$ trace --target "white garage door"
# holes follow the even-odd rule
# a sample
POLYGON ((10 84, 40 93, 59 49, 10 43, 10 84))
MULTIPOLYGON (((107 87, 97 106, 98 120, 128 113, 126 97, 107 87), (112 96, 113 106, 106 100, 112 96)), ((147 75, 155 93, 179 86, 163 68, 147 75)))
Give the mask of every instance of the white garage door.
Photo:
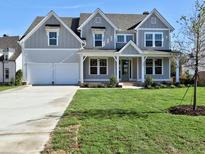
POLYGON ((27 69, 28 81, 30 84, 53 84, 51 83, 58 84, 77 84, 79 80, 79 67, 78 63, 37 63, 32 63, 27 65, 27 69))
POLYGON ((55 84, 77 84, 79 80, 79 65, 76 63, 57 63, 59 64, 55 64, 55 84))

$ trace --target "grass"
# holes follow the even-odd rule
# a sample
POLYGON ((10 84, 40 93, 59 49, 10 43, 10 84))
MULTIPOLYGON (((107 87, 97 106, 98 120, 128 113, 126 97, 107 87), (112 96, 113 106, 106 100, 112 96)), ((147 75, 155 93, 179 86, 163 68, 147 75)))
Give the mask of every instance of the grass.
MULTIPOLYGON (((186 116, 172 115, 167 112, 167 108, 180 104, 182 97, 186 90, 184 87, 180 89, 141 90, 108 89, 80 90, 78 91, 69 107, 65 112, 57 127, 52 135, 50 142, 45 151, 50 151, 78 153, 89 153, 96 154, 100 153, 105 154, 120 153, 127 154, 142 153, 147 154, 165 153, 188 154, 196 154, 205 153, 205 117, 200 116, 196 117, 186 116)), ((198 100, 200 105, 205 105, 205 88, 199 88, 198 94, 198 100)), ((190 104, 193 90, 191 88, 182 104, 186 103, 190 104)))
POLYGON ((16 88, 16 86, 0 86, 0 91, 8 90, 9 89, 16 88))

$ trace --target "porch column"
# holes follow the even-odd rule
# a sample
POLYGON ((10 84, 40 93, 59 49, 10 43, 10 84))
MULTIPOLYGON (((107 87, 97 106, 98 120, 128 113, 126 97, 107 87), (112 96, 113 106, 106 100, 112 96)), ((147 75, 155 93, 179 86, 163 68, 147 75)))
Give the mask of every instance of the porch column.
POLYGON ((143 55, 141 58, 141 80, 142 78, 141 82, 144 83, 145 79, 144 78, 144 62, 145 60, 143 55))
POLYGON ((177 56, 176 59, 176 83, 180 83, 179 70, 179 56, 177 56))
POLYGON ((116 57, 117 67, 116 65, 117 69, 117 82, 119 82, 119 56, 116 57))
POLYGON ((83 83, 84 82, 83 75, 83 64, 84 58, 83 60, 83 55, 80 55, 80 83, 83 83))

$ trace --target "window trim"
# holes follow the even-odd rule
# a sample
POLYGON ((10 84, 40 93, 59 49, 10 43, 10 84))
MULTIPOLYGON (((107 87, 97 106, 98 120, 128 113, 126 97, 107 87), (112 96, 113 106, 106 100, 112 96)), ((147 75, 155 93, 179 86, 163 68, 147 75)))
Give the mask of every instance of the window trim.
POLYGON ((164 75, 164 59, 162 58, 148 58, 145 60, 150 59, 154 60, 152 62, 152 74, 147 74, 146 69, 147 68, 146 61, 145 62, 145 75, 164 75), (156 74, 155 69, 155 61, 158 59, 162 60, 162 74, 156 74))
POLYGON ((129 43, 127 41, 127 37, 125 36, 132 36, 133 42, 134 40, 134 34, 117 34, 117 38, 116 43, 129 43), (124 38, 124 42, 118 42, 118 36, 123 36, 124 38))
MULTIPOLYGON (((89 61, 89 75, 99 75, 97 76, 102 75, 108 75, 108 58, 107 57, 103 58, 93 57, 88 59, 89 61), (91 74, 90 67, 91 69, 91 63, 90 65, 91 59, 97 59, 97 74, 91 74), (100 61, 101 59, 105 59, 106 61, 106 65, 107 63, 106 68, 106 74, 100 74, 100 69, 101 65, 100 67, 100 61)), ((104 65, 103 67, 105 67, 104 65)))
POLYGON ((93 30, 93 48, 99 48, 103 48, 105 46, 104 37, 104 31, 93 30), (101 34, 102 36, 102 46, 98 46, 96 47, 95 44, 95 34, 101 34))
POLYGON ((144 47, 149 48, 160 48, 164 47, 164 39, 163 32, 145 32, 144 35, 144 47), (158 34, 162 35, 162 46, 156 46, 155 43, 155 35, 158 34), (153 38, 152 39, 152 46, 148 47, 150 46, 146 46, 146 35, 148 34, 152 34, 153 38))
POLYGON ((48 30, 47 32, 48 42, 48 46, 58 46, 59 38, 59 30, 48 30), (50 40, 49 33, 51 32, 56 32, 57 37, 56 38, 56 45, 50 45, 50 40))

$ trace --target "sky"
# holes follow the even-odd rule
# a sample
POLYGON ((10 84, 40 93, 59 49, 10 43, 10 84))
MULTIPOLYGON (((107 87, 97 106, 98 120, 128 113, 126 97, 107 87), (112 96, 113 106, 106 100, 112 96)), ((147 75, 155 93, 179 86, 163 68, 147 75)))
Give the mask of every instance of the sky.
POLYGON ((193 8, 194 4, 194 0, 0 0, 0 36, 4 34, 13 35, 18 35, 22 36, 27 29, 35 18, 37 16, 43 16, 47 15, 50 10, 54 10, 59 16, 65 16, 78 17, 81 12, 93 12, 96 8, 100 8, 103 12, 108 13, 135 13, 140 14, 146 11, 151 11, 155 8, 166 18, 175 29, 175 34, 179 30, 180 26, 176 21, 178 21, 182 15, 191 15, 193 8))

